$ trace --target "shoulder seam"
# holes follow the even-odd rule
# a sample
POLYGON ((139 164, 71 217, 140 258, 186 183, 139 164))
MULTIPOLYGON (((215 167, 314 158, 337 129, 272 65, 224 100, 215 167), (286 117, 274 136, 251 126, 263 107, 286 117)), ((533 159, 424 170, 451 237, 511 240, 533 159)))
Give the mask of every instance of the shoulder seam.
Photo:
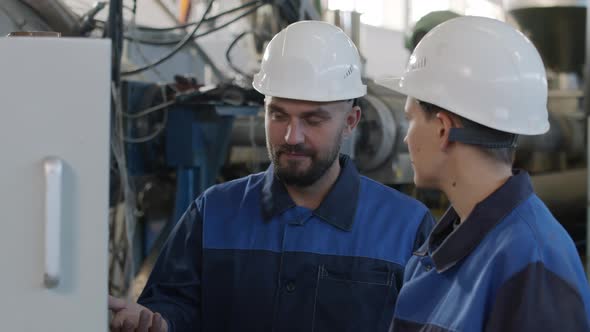
POLYGON ((541 248, 541 243, 542 241, 536 229, 521 213, 520 208, 525 204, 529 202, 529 200, 534 196, 532 195, 524 201, 515 209, 515 213, 517 214, 519 219, 522 220, 532 234, 535 240, 534 242, 535 248, 535 250, 541 262, 544 262, 544 258, 540 246, 541 248))

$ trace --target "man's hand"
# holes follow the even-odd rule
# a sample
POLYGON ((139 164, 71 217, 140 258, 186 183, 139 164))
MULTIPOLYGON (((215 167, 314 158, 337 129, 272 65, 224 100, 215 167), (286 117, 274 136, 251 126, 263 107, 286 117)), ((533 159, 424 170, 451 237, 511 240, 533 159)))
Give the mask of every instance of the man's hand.
POLYGON ((109 295, 109 299, 108 303, 109 309, 113 311, 113 317, 110 326, 112 332, 168 332, 168 327, 166 322, 159 313, 154 313, 147 308, 136 303, 129 303, 124 300, 113 297, 109 295))

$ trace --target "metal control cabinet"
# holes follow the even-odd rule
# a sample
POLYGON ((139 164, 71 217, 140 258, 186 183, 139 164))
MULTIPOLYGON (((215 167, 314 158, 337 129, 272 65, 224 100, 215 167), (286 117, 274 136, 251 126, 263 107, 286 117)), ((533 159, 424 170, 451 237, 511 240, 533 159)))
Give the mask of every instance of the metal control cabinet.
POLYGON ((0 309, 3 331, 107 332, 108 195, 110 108, 110 41, 103 40, 39 37, 0 38, 0 218, 2 227, 0 233, 0 309))

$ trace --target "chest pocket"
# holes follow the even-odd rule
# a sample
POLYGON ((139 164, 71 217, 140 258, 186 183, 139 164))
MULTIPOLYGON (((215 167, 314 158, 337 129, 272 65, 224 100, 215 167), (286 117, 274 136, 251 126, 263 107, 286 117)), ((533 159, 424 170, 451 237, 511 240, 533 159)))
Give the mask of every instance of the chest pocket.
POLYGON ((320 265, 318 269, 316 291, 314 303, 313 332, 344 331, 350 332, 363 331, 387 331, 391 320, 398 291, 396 285, 396 278, 394 272, 386 268, 379 270, 374 269, 370 270, 351 269, 344 271, 340 267, 340 271, 325 265, 320 265))

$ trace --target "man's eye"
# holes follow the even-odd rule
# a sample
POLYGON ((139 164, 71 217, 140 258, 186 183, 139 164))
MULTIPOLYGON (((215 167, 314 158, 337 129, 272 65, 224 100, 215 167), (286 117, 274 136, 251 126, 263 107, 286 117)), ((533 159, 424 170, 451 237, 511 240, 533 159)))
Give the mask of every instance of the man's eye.
POLYGON ((306 118, 306 122, 310 125, 317 125, 321 124, 324 120, 323 118, 315 116, 311 116, 313 117, 306 118))
POLYGON ((286 117, 286 116, 280 113, 273 113, 272 112, 271 117, 273 120, 281 121, 287 118, 286 117))

